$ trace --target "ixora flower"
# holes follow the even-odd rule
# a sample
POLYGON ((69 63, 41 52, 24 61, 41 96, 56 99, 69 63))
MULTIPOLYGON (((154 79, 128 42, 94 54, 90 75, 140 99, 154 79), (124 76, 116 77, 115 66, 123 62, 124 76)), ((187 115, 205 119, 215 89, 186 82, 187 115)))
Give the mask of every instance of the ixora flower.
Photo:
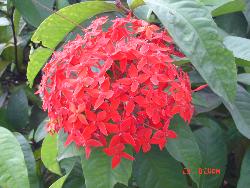
POLYGON ((44 67, 42 80, 38 92, 43 98, 43 109, 48 111, 49 118, 48 131, 57 132, 62 129, 68 134, 65 146, 73 142, 78 146, 85 148, 86 158, 89 158, 92 148, 101 147, 103 152, 112 157, 112 167, 115 168, 120 162, 123 157, 133 161, 134 157, 124 151, 129 144, 137 152, 141 151, 146 152, 150 151, 152 143, 163 149, 168 139, 175 138, 177 133, 169 129, 169 124, 174 115, 179 114, 185 121, 190 122, 194 108, 191 102, 192 93, 189 76, 173 63, 172 56, 183 57, 183 54, 176 50, 172 39, 167 32, 142 20, 134 19, 129 16, 125 18, 116 18, 107 30, 102 27, 108 23, 108 17, 101 17, 93 21, 89 27, 83 30, 84 36, 78 35, 74 40, 70 41, 64 46, 62 51, 58 51, 54 53, 49 63, 44 67))

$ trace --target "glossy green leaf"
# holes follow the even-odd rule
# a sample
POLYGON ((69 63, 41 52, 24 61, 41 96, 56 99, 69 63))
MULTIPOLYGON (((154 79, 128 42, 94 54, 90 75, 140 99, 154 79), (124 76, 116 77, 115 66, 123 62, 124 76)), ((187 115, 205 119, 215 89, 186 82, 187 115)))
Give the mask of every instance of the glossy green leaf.
MULTIPOLYGON (((80 159, 79 161, 77 157, 77 160, 75 160, 75 163, 73 168, 68 177, 63 186, 63 188, 86 188, 85 183, 85 181, 83 175, 80 159)), ((71 158, 66 158, 68 159, 64 159, 63 161, 67 161, 71 158)), ((75 158, 74 156, 73 158, 75 158)), ((66 171, 67 173, 67 170, 66 171)))
POLYGON ((68 176, 68 174, 65 175, 60 178, 49 187, 50 188, 62 188, 63 185, 68 176))
POLYGON ((129 187, 119 183, 115 185, 114 188, 127 188, 129 187))
POLYGON ((99 1, 93 1, 91 2, 84 2, 72 5, 59 10, 57 13, 55 13, 49 17, 41 24, 32 37, 32 41, 38 43, 42 42, 43 45, 51 49, 55 49, 59 43, 63 40, 66 35, 78 25, 75 24, 79 24, 96 15, 100 13, 112 11, 116 11, 115 5, 112 3, 103 2, 99 1))
POLYGON ((250 61, 247 61, 239 58, 235 58, 236 64, 239 66, 243 66, 244 68, 248 67, 249 69, 250 65, 250 61))
POLYGON ((45 118, 39 125, 34 135, 34 138, 35 142, 39 142, 45 138, 48 133, 46 130, 46 125, 48 122, 48 118, 45 118))
POLYGON ((248 23, 248 32, 250 28, 250 1, 246 1, 246 7, 244 12, 243 12, 245 16, 248 23))
POLYGON ((0 127, 0 178, 0 185, 4 187, 17 188, 23 187, 28 188, 30 187, 29 184, 28 174, 27 169, 25 164, 24 155, 23 156, 22 150, 18 142, 13 134, 8 130, 2 127, 0 127))
POLYGON ((158 23, 159 21, 153 13, 152 15, 152 11, 147 5, 143 5, 141 6, 140 6, 133 10, 133 14, 139 19, 142 19, 148 21, 146 22, 151 22, 158 23))
POLYGON ((192 101, 195 106, 195 114, 204 113, 204 112, 208 112, 218 107, 222 102, 222 100, 217 95, 213 93, 210 89, 207 88, 200 91, 196 92, 195 91, 192 95, 192 101))
MULTIPOLYGON (((35 114, 36 118, 40 119, 38 117, 38 115, 41 119, 42 118, 46 117, 43 115, 46 114, 42 109, 42 101, 40 96, 36 94, 35 94, 37 90, 37 88, 33 88, 33 89, 29 87, 26 84, 25 87, 23 87, 24 90, 28 99, 31 102, 35 105, 37 106, 34 109, 36 109, 38 113, 39 114, 35 114), (40 110, 37 110, 38 109, 40 110)), ((31 113, 34 113, 33 107, 31 113)), ((34 126, 37 127, 37 124, 34 126)), ((34 123, 36 122, 32 122, 30 123, 34 123)), ((31 114, 32 117, 33 114, 31 114)), ((39 121, 38 123, 40 123, 39 121)))
POLYGON ((44 48, 37 48, 31 55, 30 53, 29 60, 30 60, 28 64, 27 73, 27 78, 29 82, 30 86, 32 86, 35 78, 41 69, 48 59, 52 54, 52 51, 50 49, 44 48))
MULTIPOLYGON (((89 159, 87 160, 85 157, 82 157, 82 166, 83 172, 85 179, 85 183, 87 188, 113 188, 114 185, 119 182, 124 184, 127 185, 132 172, 132 161, 130 161, 126 159, 122 159, 121 163, 114 169, 112 169, 111 164, 111 160, 112 158, 108 156, 100 149, 93 149, 93 150, 89 159)), ((85 156, 85 154, 82 154, 82 156, 85 156)))
POLYGON ((240 177, 238 181, 237 188, 247 188, 250 184, 250 177, 249 179, 250 175, 250 147, 246 152, 244 156, 244 158, 241 165, 240 177))
POLYGON ((224 38, 228 35, 243 37, 246 37, 247 32, 247 28, 248 24, 247 21, 242 12, 235 12, 237 13, 233 13, 220 16, 214 18, 214 20, 219 28, 226 32, 226 36, 225 33, 223 34, 224 38))
POLYGON ((25 163, 27 167, 28 174, 30 186, 30 188, 38 188, 40 187, 38 178, 36 170, 36 162, 31 148, 25 137, 23 135, 19 133, 15 133, 16 138, 18 141, 22 149, 24 156, 25 163))
MULTIPOLYGON (((214 6, 213 5, 211 12, 212 10, 212 15, 214 16, 218 16, 235 12, 243 11, 245 8, 245 1, 243 0, 225 0, 223 1, 219 0, 219 1, 217 0, 218 3, 214 6)), ((207 0, 202 0, 205 1, 207 0)))
POLYGON ((54 0, 21 0, 23 1, 17 0, 12 0, 12 1, 14 5, 19 11, 27 22, 33 26, 36 27, 38 27, 41 22, 52 13, 53 13, 53 8, 54 0))
POLYGON ((142 0, 127 0, 127 2, 130 8, 133 9, 134 9, 144 4, 144 1, 142 0))
POLYGON ((0 26, 0 43, 8 43, 12 36, 12 33, 11 26, 0 26))
POLYGON ((2 52, 6 46, 6 43, 0 43, 0 56, 2 52))
POLYGON ((188 186, 186 182, 185 176, 182 173, 182 168, 181 164, 176 161, 170 156, 166 150, 161 151, 157 148, 153 147, 150 152, 146 153, 138 153, 134 162, 134 175, 136 182, 139 187, 146 188, 163 188, 167 187, 172 188, 187 188, 188 186))
POLYGON ((233 55, 230 51, 226 50, 219 36, 216 25, 213 20, 208 10, 197 1, 195 0, 146 0, 146 4, 151 8, 174 39, 176 43, 190 60, 192 63, 214 92, 227 101, 233 101, 236 93, 236 67, 233 55))
POLYGON ((69 0, 56 0, 56 5, 58 9, 60 9, 70 5, 68 1, 69 0))
POLYGON ((64 144, 66 141, 67 137, 67 133, 64 133, 62 129, 58 134, 58 141, 57 145, 58 149, 58 153, 57 160, 60 161, 63 159, 77 156, 79 155, 79 149, 77 149, 75 144, 73 143, 69 144, 71 145, 65 146, 64 144))
MULTIPOLYGON (((68 159, 63 161, 62 162, 66 161, 66 165, 65 163, 61 163, 60 167, 61 165, 62 169, 64 165, 64 167, 66 172, 66 174, 60 178, 49 187, 50 188, 62 188, 66 180, 74 167, 74 166, 76 162, 76 160, 72 158, 68 159), (67 162, 68 161, 70 162, 67 162)), ((79 163, 78 165, 80 165, 79 163)))
MULTIPOLYGON (((1 109, 3 106, 7 98, 8 94, 7 92, 1 92, 0 90, 1 95, 0 93, 0 113, 1 113, 1 109)), ((4 110, 5 110, 5 109, 4 108, 4 110)), ((0 116, 1 118, 1 115, 0 116)))
POLYGON ((57 134, 52 135, 48 134, 45 138, 42 145, 41 152, 41 157, 42 161, 46 168, 47 168, 52 172, 57 173, 55 174, 61 175, 61 172, 59 164, 57 160, 57 152, 58 154, 57 147, 57 134))
POLYGON ((84 183, 84 177, 74 176, 69 176, 65 182, 63 186, 63 188, 86 188, 85 184, 84 183))
POLYGON ((190 62, 190 60, 189 59, 185 57, 183 58, 173 57, 173 61, 174 59, 173 64, 174 64, 178 66, 180 66, 190 62))
POLYGON ((190 78, 191 84, 205 84, 205 81, 204 80, 196 70, 195 70, 188 72, 190 78))
POLYGON ((26 126, 28 122, 28 102, 27 97, 23 89, 19 89, 11 95, 9 101, 8 100, 7 112, 7 116, 8 120, 15 129, 19 130, 25 127, 27 127, 26 126))
POLYGON ((12 129, 12 127, 8 121, 7 116, 7 110, 3 108, 0 108, 0 126, 3 127, 4 127, 10 130, 12 129))
POLYGON ((198 122, 205 127, 203 127, 195 131, 194 134, 199 145, 201 152, 203 161, 201 166, 198 167, 201 169, 198 169, 201 174, 199 186, 201 188, 217 188, 221 185, 223 180, 227 162, 227 151, 226 144, 223 137, 223 133, 219 125, 214 121, 208 118, 198 118, 198 122), (214 174, 205 174, 203 173, 208 172, 207 168, 212 168, 214 172, 214 174))
POLYGON ((49 17, 41 24, 32 37, 32 41, 36 43, 41 43, 49 49, 41 49, 37 52, 33 53, 30 58, 31 60, 28 67, 27 72, 27 76, 31 86, 35 77, 42 67, 50 57, 52 52, 58 45, 66 36, 73 29, 83 22, 96 15, 104 12, 115 11, 116 9, 115 5, 112 3, 97 1, 92 2, 85 2, 72 5, 59 10, 58 12, 53 14, 49 17))
POLYGON ((237 93, 235 101, 232 103, 227 102, 225 101, 223 102, 231 114, 233 118, 237 128, 241 134, 250 139, 250 115, 249 117, 250 111, 250 95, 243 87, 239 86, 237 88, 237 93))
POLYGON ((16 34, 17 35, 19 35, 20 24, 21 16, 20 12, 16 9, 15 9, 13 17, 14 19, 14 26, 16 34))
POLYGON ((241 73, 243 74, 239 74, 238 77, 238 82, 248 85, 250 85, 250 73, 241 73))
POLYGON ((171 123, 170 129, 176 132, 178 136, 176 139, 169 139, 166 145, 166 147, 168 151, 171 155, 173 157, 180 162, 182 162, 185 166, 187 168, 191 169, 192 173, 190 175, 194 182, 198 183, 199 185, 199 181, 200 177, 197 171, 197 167, 201 166, 202 160, 201 154, 199 148, 199 147, 191 130, 189 126, 179 117, 175 117, 175 118, 171 123))
POLYGON ((65 171, 66 175, 67 173, 71 172, 71 171, 76 164, 80 167, 78 168, 81 168, 81 165, 80 158, 76 157, 72 157, 68 158, 65 158, 60 161, 59 162, 61 168, 64 173, 65 171))
POLYGON ((4 17, 0 17, 0 27, 5 26, 11 25, 10 24, 10 23, 7 18, 4 17))
POLYGON ((235 57, 245 60, 250 61, 250 40, 245 38, 233 36, 229 36, 224 39, 224 43, 227 48, 232 51, 235 57))

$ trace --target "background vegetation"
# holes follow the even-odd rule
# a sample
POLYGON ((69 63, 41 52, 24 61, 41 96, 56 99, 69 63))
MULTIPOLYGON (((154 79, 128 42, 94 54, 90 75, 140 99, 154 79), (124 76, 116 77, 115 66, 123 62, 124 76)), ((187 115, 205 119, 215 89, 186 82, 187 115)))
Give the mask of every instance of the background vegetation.
POLYGON ((250 188, 250 87, 250 1, 238 0, 144 0, 134 0, 122 1, 124 6, 116 6, 115 2, 93 1, 82 2, 74 0, 0 0, 0 188, 41 188, 45 187, 58 188, 126 188, 185 188, 189 187, 214 188, 225 187, 250 188), (54 50, 59 50, 63 43, 73 38, 80 30, 79 24, 83 27, 89 24, 91 18, 101 14, 109 15, 110 19, 120 16, 124 16, 129 7, 137 17, 159 25, 167 29, 187 58, 176 59, 176 64, 181 66, 190 75, 193 87, 203 84, 208 82, 209 87, 193 94, 193 102, 195 106, 195 116, 189 126, 178 120, 179 126, 175 127, 179 137, 168 142, 165 150, 161 152, 156 148, 147 154, 137 153, 135 162, 125 161, 115 170, 111 170, 110 159, 100 152, 93 152, 89 160, 84 159, 83 154, 72 144, 66 148, 62 146, 67 136, 62 132, 53 136, 46 134, 45 125, 48 121, 46 113, 41 110, 41 98, 33 93, 37 90, 41 75, 40 70, 50 57, 54 50), (220 174, 198 175, 198 168, 212 168, 220 169, 220 174), (188 175, 183 174, 184 167, 192 172, 188 175))

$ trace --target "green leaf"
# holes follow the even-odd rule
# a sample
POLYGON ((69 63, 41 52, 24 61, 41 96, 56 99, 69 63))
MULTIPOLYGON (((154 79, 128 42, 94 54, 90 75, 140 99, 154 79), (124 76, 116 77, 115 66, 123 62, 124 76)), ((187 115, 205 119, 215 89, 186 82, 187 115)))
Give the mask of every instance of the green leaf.
POLYGON ((195 0, 146 0, 146 3, 155 13, 171 35, 176 43, 189 59, 214 92, 227 101, 233 101, 236 93, 236 66, 231 52, 225 49, 223 44, 219 36, 216 25, 213 20, 208 10, 198 2, 195 0))
POLYGON ((30 86, 32 86, 35 78, 43 66, 51 55, 53 51, 49 49, 45 48, 38 48, 31 54, 30 54, 29 58, 30 60, 28 64, 27 71, 27 78, 29 82, 30 86))
POLYGON ((39 188, 39 181, 37 176, 36 167, 36 162, 31 148, 25 137, 21 134, 19 133, 15 133, 16 138, 18 141, 22 149, 24 156, 25 163, 27 167, 29 180, 30 186, 30 188, 39 188))
POLYGON ((158 23, 159 21, 153 13, 152 15, 152 11, 147 5, 143 5, 133 10, 134 15, 139 19, 142 19, 148 21, 146 22, 151 22, 158 23))
POLYGON ((15 9, 13 17, 14 19, 14 26, 16 35, 19 35, 20 24, 21 16, 20 12, 16 9, 15 9))
POLYGON ((237 65, 239 66, 243 66, 244 68, 248 67, 249 69, 250 65, 250 61, 248 61, 238 58, 235 59, 237 65))
POLYGON ((197 121, 205 127, 203 127, 195 131, 194 134, 199 145, 201 152, 203 161, 201 166, 200 167, 199 172, 203 172, 200 178, 200 182, 199 186, 202 188, 217 188, 221 185, 223 180, 227 162, 227 151, 226 144, 223 137, 223 133, 219 125, 214 121, 208 118, 198 118, 197 121), (221 172, 217 174, 209 174, 211 175, 204 174, 204 172, 206 168, 210 168, 217 169, 221 172))
MULTIPOLYGON (((75 159, 71 160, 70 158, 69 161, 66 165, 66 175, 65 175, 57 180, 57 181, 52 184, 49 188, 62 188, 66 180, 70 174, 72 170, 73 169, 76 162, 75 159)), ((68 161, 67 159, 66 163, 68 161)), ((78 165, 80 165, 79 163, 78 165)))
POLYGON ((22 150, 18 142, 13 134, 8 130, 2 127, 0 127, 0 178, 0 185, 3 185, 3 187, 17 188, 24 187, 22 188, 27 188, 31 187, 29 185, 28 174, 24 159, 24 154, 23 156, 22 150))
MULTIPOLYGON (((77 160, 75 160, 75 164, 73 168, 68 177, 63 186, 63 188, 86 188, 85 183, 85 181, 83 175, 80 159, 79 161, 77 157, 77 160)), ((66 158, 68 159, 64 159, 62 162, 66 160, 66 161, 67 161, 72 158, 66 158)), ((73 158, 75 158, 74 156, 73 158)))
POLYGON ((64 144, 66 141, 67 137, 67 133, 65 133, 63 132, 65 131, 61 130, 58 135, 58 141, 57 145, 58 149, 58 153, 57 160, 60 161, 63 159, 77 156, 79 155, 79 152, 77 148, 76 147, 76 146, 73 142, 69 145, 65 147, 64 144))
POLYGON ((199 185, 199 181, 200 177, 197 170, 198 167, 201 166, 202 160, 201 154, 199 148, 199 147, 191 130, 189 126, 179 117, 175 117, 175 118, 171 123, 170 129, 176 132, 178 136, 176 139, 169 139, 166 145, 166 147, 168 151, 171 155, 173 157, 180 162, 182 162, 185 166, 185 167, 189 168, 192 172, 190 175, 194 182, 198 183, 199 185))
POLYGON ((57 181, 52 184, 49 188, 62 188, 63 185, 68 176, 68 174, 65 175, 57 180, 57 181))
POLYGON ((223 101, 224 104, 227 108, 231 114, 233 118, 237 128, 241 134, 250 139, 250 115, 249 117, 250 111, 250 95, 243 87, 239 86, 237 88, 237 93, 235 101, 232 103, 228 103, 230 102, 223 101))
POLYGON ((35 77, 42 67, 50 57, 52 52, 71 30, 72 30, 79 24, 98 14, 105 12, 115 11, 116 9, 115 5, 112 3, 97 1, 93 1, 89 2, 78 3, 74 5, 68 6, 64 8, 59 10, 58 12, 53 14, 49 17, 41 24, 32 37, 32 41, 36 43, 40 43, 41 42, 44 46, 48 48, 48 49, 39 50, 38 52, 34 52, 34 56, 33 53, 30 58, 32 58, 29 64, 27 71, 27 76, 31 86, 35 77))
POLYGON ((11 26, 4 26, 0 27, 0 43, 4 43, 2 42, 7 43, 8 43, 12 36, 12 33, 11 26))
POLYGON ((235 148, 238 148, 239 145, 241 145, 241 143, 244 138, 241 134, 236 127, 234 122, 232 118, 231 117, 226 119, 220 122, 223 123, 225 125, 226 125, 227 130, 225 131, 224 132, 224 139, 227 145, 228 151, 228 152, 235 151, 235 148))
POLYGON ((180 66, 190 62, 190 60, 189 59, 185 57, 183 58, 173 57, 173 61, 174 59, 173 64, 174 64, 178 66, 180 66))
POLYGON ((220 16, 216 17, 214 20, 219 28, 226 33, 223 34, 223 32, 220 33, 223 38, 224 38, 229 35, 244 37, 246 37, 247 31, 247 21, 242 12, 235 12, 237 13, 233 13, 220 16))
POLYGON ((207 88, 200 91, 196 92, 195 91, 192 95, 192 101, 195 106, 195 114, 197 114, 201 113, 208 112, 218 107, 222 102, 222 101, 217 95, 213 93, 210 89, 207 88))
POLYGON ((57 8, 60 9, 65 7, 71 4, 67 1, 69 0, 57 0, 56 3, 57 8))
POLYGON ((138 186, 142 188, 168 188, 166 187, 173 188, 187 188, 188 186, 186 182, 185 177, 182 173, 182 168, 181 164, 176 161, 170 156, 166 150, 161 151, 157 148, 153 147, 150 152, 146 153, 141 152, 137 154, 134 164, 134 175, 138 186))
POLYGON ((11 128, 12 130, 12 127, 8 121, 7 116, 7 110, 3 108, 0 108, 0 126, 6 128, 10 130, 11 128))
MULTIPOLYGON (((11 62, 15 62, 15 56, 12 54, 15 54, 15 48, 14 44, 10 43, 8 44, 10 45, 6 46, 6 47, 2 53, 2 55, 1 55, 3 60, 11 62)), ((22 44, 18 44, 17 48, 17 52, 18 62, 17 62, 19 66, 19 67, 23 69, 23 54, 24 56, 23 51, 24 50, 23 46, 20 45, 22 44)))
POLYGON ((6 46, 6 43, 0 43, 0 56, 2 52, 5 48, 6 46))
MULTIPOLYGON (((132 161, 130 161, 126 159, 122 159, 121 163, 114 169, 112 169, 111 164, 111 157, 106 155, 102 150, 98 148, 99 149, 93 149, 93 150, 89 159, 88 160, 84 157, 82 157, 82 166, 83 172, 85 179, 85 183, 87 188, 113 188, 114 185, 119 182, 124 184, 127 185, 132 172, 132 161)), ((85 157, 85 154, 80 155, 85 157)))
POLYGON ((250 1, 246 1, 246 8, 244 12, 243 12, 245 16, 248 23, 248 32, 250 28, 250 26, 249 28, 250 24, 250 1))
POLYGON ((19 11, 27 22, 33 26, 36 27, 38 27, 42 21, 52 13, 53 13, 53 9, 54 1, 52 0, 21 0, 23 1, 17 0, 12 0, 12 1, 14 5, 19 11))
POLYGON ((10 23, 7 18, 4 17, 0 17, 0 27, 5 26, 11 25, 10 24, 10 23))
POLYGON ((34 138, 35 142, 39 142, 45 138, 48 133, 46 130, 46 125, 48 122, 49 121, 48 118, 45 118, 39 125, 34 135, 34 138))
MULTIPOLYGON (((42 110, 42 104, 41 97, 38 95, 34 93, 37 91, 37 88, 31 89, 33 88, 31 88, 26 85, 23 88, 29 101, 33 104, 34 104, 35 108, 38 109, 39 107, 40 111, 40 113, 39 111, 37 115, 36 113, 36 116, 40 116, 41 115, 41 110, 43 114, 47 114, 42 110)), ((33 111, 34 111, 32 107, 32 111, 31 113, 35 113, 33 111)), ((37 127, 37 124, 34 126, 37 127)), ((33 114, 31 114, 32 117, 33 114)), ((32 123, 34 123, 33 121, 32 123)))
MULTIPOLYGON (((218 1, 214 1, 218 3, 214 4, 216 5, 212 7, 211 12, 212 10, 212 15, 214 16, 218 16, 235 12, 243 11, 245 8, 245 1, 243 0, 224 0, 221 2, 220 0, 218 1)), ((206 0, 202 0, 204 1, 206 0)))
POLYGON ((238 181, 237 188, 247 188, 250 184, 250 177, 249 179, 250 175, 250 149, 249 147, 244 156, 244 158, 242 162, 240 174, 240 177, 238 181))
POLYGON ((10 97, 7 108, 7 116, 8 120, 15 129, 19 130, 26 127, 26 124, 27 126, 29 116, 28 115, 28 102, 27 97, 23 89, 19 89, 19 90, 13 93, 10 97))
POLYGON ((55 49, 59 43, 63 40, 66 35, 78 25, 75 24, 79 24, 83 22, 96 15, 104 12, 115 11, 116 9, 115 5, 113 3, 109 3, 96 1, 97 2, 94 1, 90 2, 85 2, 72 5, 59 10, 57 13, 55 13, 49 17, 41 24, 32 37, 32 41, 38 43, 42 42, 43 45, 51 49, 55 49))
POLYGON ((225 46, 231 51, 232 51, 235 57, 248 61, 250 61, 250 40, 245 38, 232 36, 229 36, 225 38, 224 41, 225 46))
POLYGON ((238 82, 240 82, 247 85, 250 85, 250 73, 241 73, 243 74, 238 74, 238 82))
POLYGON ((205 81, 204 80, 196 70, 195 70, 188 72, 190 78, 191 84, 205 84, 205 81))
POLYGON ((46 168, 47 168, 52 172, 57 173, 55 174, 61 175, 61 172, 59 164, 57 160, 57 152, 58 154, 57 147, 57 134, 52 135, 48 134, 44 140, 42 145, 41 152, 41 157, 42 161, 46 168))
POLYGON ((84 177, 74 176, 69 176, 65 182, 63 186, 63 188, 86 188, 85 184, 84 183, 84 177))
POLYGON ((133 9, 134 9, 144 4, 144 1, 142 0, 127 0, 127 2, 130 8, 133 9))
POLYGON ((81 170, 81 166, 80 157, 69 157, 71 158, 66 158, 60 161, 59 163, 61 168, 63 172, 68 173, 71 171, 75 164, 76 166, 76 163, 81 170))

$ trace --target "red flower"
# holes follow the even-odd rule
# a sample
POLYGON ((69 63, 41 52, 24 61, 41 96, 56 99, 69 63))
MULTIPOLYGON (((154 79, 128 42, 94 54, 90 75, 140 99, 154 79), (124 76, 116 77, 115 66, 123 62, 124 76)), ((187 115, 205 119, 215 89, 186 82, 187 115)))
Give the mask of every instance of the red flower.
POLYGON ((112 156, 112 167, 115 168, 123 158, 134 160, 132 156, 125 152, 126 147, 131 146, 137 153, 141 148, 144 153, 150 151, 152 144, 157 144, 162 150, 168 139, 176 137, 176 133, 168 129, 169 122, 175 114, 179 114, 185 121, 190 122, 193 112, 191 93, 203 88, 203 86, 192 91, 188 75, 172 63, 172 55, 182 57, 182 53, 176 50, 172 39, 167 32, 155 25, 151 25, 147 22, 129 17, 123 18, 116 18, 108 30, 103 28, 109 17, 102 17, 93 21, 91 25, 85 29, 83 36, 79 35, 73 40, 68 42, 61 50, 54 53, 49 63, 44 66, 42 79, 38 93, 43 97, 43 109, 48 111, 50 122, 47 129, 51 132, 57 132, 62 129, 68 134, 65 146, 73 142, 79 147, 85 147, 86 158, 89 158, 92 147, 102 147, 107 156, 112 156))
POLYGON ((86 111, 87 118, 90 122, 91 120, 91 125, 95 126, 99 128, 100 132, 106 136, 108 135, 107 129, 106 126, 105 120, 107 117, 107 113, 104 111, 99 112, 96 114, 90 111, 86 111))
POLYGON ((121 141, 119 137, 115 136, 111 139, 109 147, 104 149, 104 152, 109 156, 113 156, 112 161, 112 168, 115 168, 120 162, 122 157, 130 160, 134 160, 134 157, 124 152, 125 146, 121 141))
POLYGON ((137 144, 135 148, 135 149, 138 153, 141 147, 142 147, 143 152, 148 152, 151 148, 151 141, 152 129, 148 128, 142 128, 137 131, 137 144))
POLYGON ((128 74, 129 78, 123 78, 118 80, 117 82, 122 84, 131 86, 131 91, 135 93, 138 88, 139 84, 141 84, 145 82, 145 81, 150 77, 145 74, 142 74, 138 75, 138 71, 135 65, 133 64, 131 64, 128 70, 128 74))
POLYGON ((69 108, 70 110, 73 114, 69 117, 68 121, 71 123, 77 122, 76 121, 78 118, 81 122, 81 123, 85 124, 89 124, 88 123, 86 119, 85 115, 82 114, 82 112, 84 112, 86 107, 84 103, 79 105, 76 109, 76 106, 72 103, 70 103, 70 107, 69 108))
POLYGON ((176 138, 177 136, 175 132, 171 130, 168 129, 168 125, 165 125, 162 130, 160 130, 156 131, 156 132, 152 138, 151 141, 152 144, 158 144, 160 149, 162 150, 165 146, 167 142, 166 138, 176 138))

